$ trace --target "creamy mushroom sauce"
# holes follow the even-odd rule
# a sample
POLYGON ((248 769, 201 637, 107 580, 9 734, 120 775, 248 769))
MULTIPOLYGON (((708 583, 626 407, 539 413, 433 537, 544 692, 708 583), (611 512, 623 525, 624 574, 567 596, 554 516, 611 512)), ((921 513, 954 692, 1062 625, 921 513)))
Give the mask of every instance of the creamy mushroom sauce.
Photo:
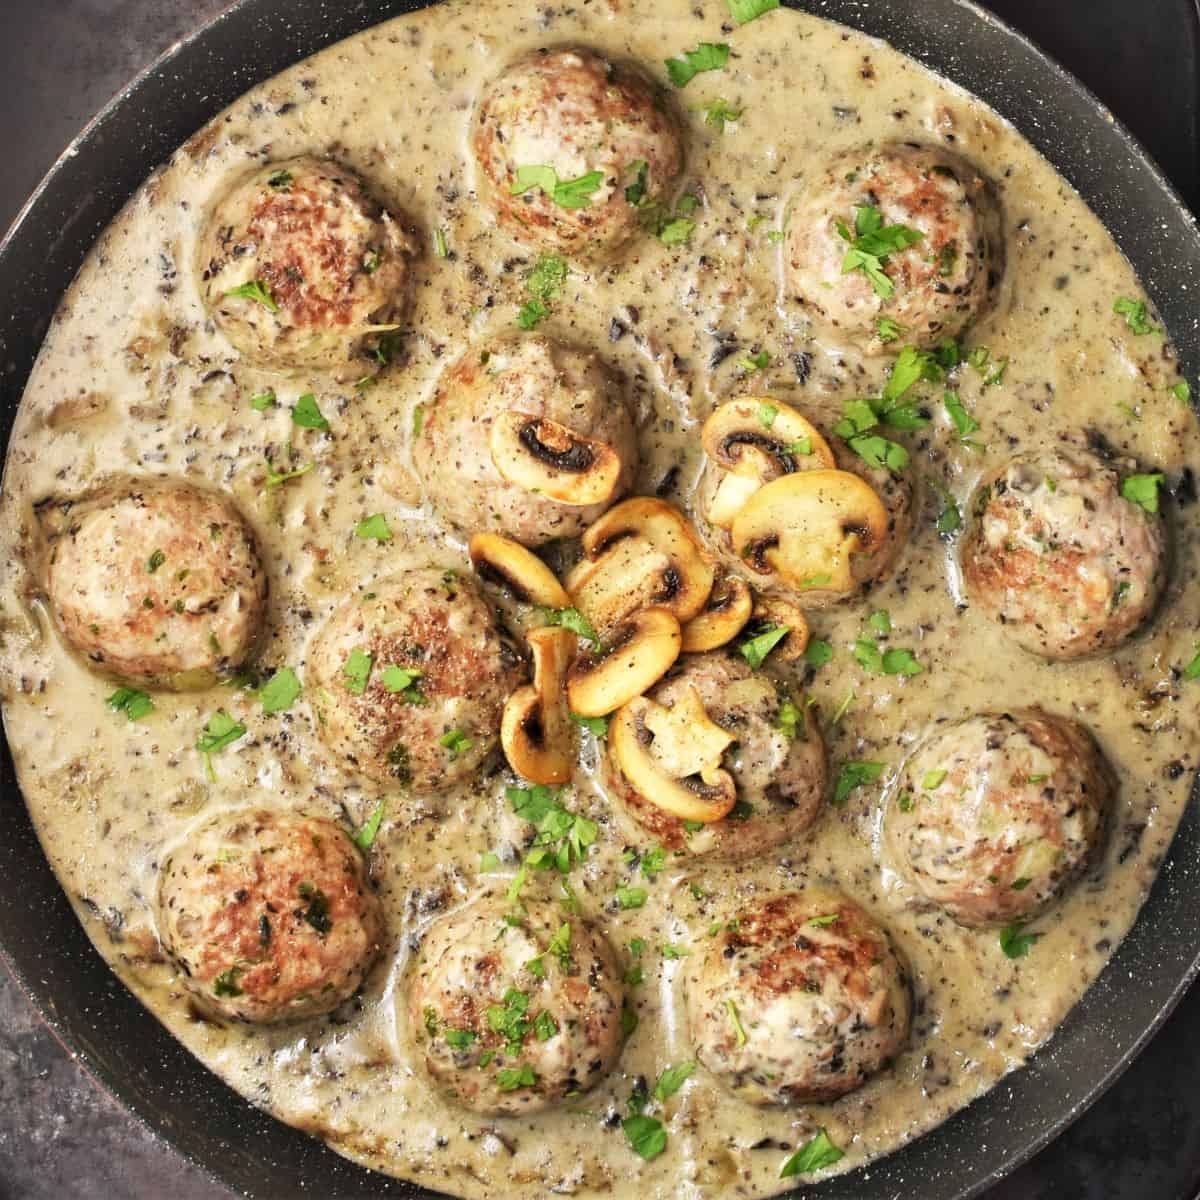
POLYGON ((41 542, 32 506, 42 497, 80 494, 117 472, 185 477, 224 489, 240 503, 264 544, 272 592, 260 667, 304 666, 308 640, 338 601, 403 566, 431 561, 469 571, 463 548, 424 509, 408 464, 415 406, 430 399, 439 370, 477 337, 512 330, 531 256, 493 229, 465 145, 479 86, 524 49, 576 40, 640 61, 663 80, 662 60, 706 41, 728 41, 735 51, 726 70, 701 75, 675 97, 688 115, 689 163, 683 186, 702 199, 689 246, 640 240, 611 268, 575 271, 540 329, 593 348, 624 373, 643 428, 642 492, 671 480, 670 496, 686 504, 699 468, 698 421, 726 396, 764 392, 800 406, 878 393, 889 362, 819 338, 779 296, 777 240, 790 198, 829 153, 873 139, 941 139, 991 172, 1003 195, 1009 262, 1000 305, 968 338, 1011 362, 999 386, 964 368, 958 388, 982 425, 983 454, 957 446, 936 389, 928 389, 935 423, 909 440, 916 474, 947 485, 963 504, 977 477, 1013 452, 1051 444, 1063 430, 1094 429, 1173 481, 1197 452, 1196 420, 1168 389, 1179 377, 1162 337, 1134 335, 1111 310, 1116 296, 1142 294, 1129 266, 1085 204, 1012 128, 975 100, 880 43, 810 16, 779 10, 736 30, 719 0, 592 0, 564 9, 521 2, 440 6, 369 30, 255 88, 195 136, 143 187, 97 244, 55 319, 22 403, 8 457, 3 513, 3 714, 26 798, 47 853, 97 947, 132 990, 199 1058, 255 1103, 367 1165, 459 1195, 761 1196, 777 1191, 786 1154, 825 1126, 849 1170, 920 1135, 1024 1062, 1074 1004, 1129 927, 1164 855, 1192 782, 1200 686, 1179 680, 1200 622, 1195 508, 1166 501, 1176 540, 1173 586, 1151 629, 1108 659, 1046 666, 1024 655, 963 604, 954 551, 933 530, 941 502, 926 484, 917 529, 895 575, 863 605, 811 618, 837 655, 806 687, 828 721, 849 694, 854 700, 829 735, 832 759, 886 762, 883 779, 824 811, 807 837, 737 869, 674 857, 656 880, 632 879, 622 851, 651 846, 622 828, 593 781, 596 745, 587 737, 578 778, 563 800, 601 823, 600 839, 570 885, 625 959, 631 937, 646 938, 646 981, 630 994, 641 1022, 607 1083, 543 1116, 502 1120, 470 1117, 433 1093, 417 1068, 402 1004, 411 947, 431 920, 503 879, 479 877, 481 852, 514 861, 528 830, 510 814, 500 767, 460 792, 413 798, 395 790, 370 861, 390 920, 389 941, 361 996, 330 1018, 268 1029, 200 1021, 157 948, 152 907, 158 863, 187 829, 224 805, 298 806, 361 826, 378 800, 322 762, 307 701, 267 717, 251 690, 155 695, 156 712, 135 724, 104 707, 112 687, 67 654, 38 596, 41 542), (688 961, 662 958, 663 943, 695 946, 745 898, 811 882, 836 883, 885 922, 913 967, 917 1005, 912 1039, 891 1069, 836 1104, 758 1111, 722 1095, 701 1067, 667 1104, 668 1150, 649 1164, 634 1155, 618 1124, 634 1082, 692 1057, 678 990, 688 961), (1121 790, 1103 862, 1032 928, 1042 936, 1026 958, 1005 958, 996 935, 905 909, 906 895, 876 862, 877 818, 905 754, 937 718, 1034 702, 1090 725, 1120 774, 1121 790), (309 373, 289 377, 250 370, 204 319, 192 264, 198 226, 215 193, 248 164, 309 152, 332 155, 361 171, 380 196, 414 222, 426 246, 402 358, 367 390, 309 373), (894 645, 912 647, 926 671, 912 680, 863 674, 848 650, 876 607, 891 610, 894 645), (214 759, 213 783, 194 744, 208 716, 224 705, 250 733, 214 759), (291 444, 314 471, 266 489, 264 458, 291 444), (330 434, 290 427, 289 406, 311 389, 332 426, 330 434), (771 355, 768 368, 747 376, 712 331, 771 355), (396 535, 389 544, 355 538, 356 522, 382 510, 396 535), (720 96, 743 114, 722 132, 704 122, 700 107, 720 96), (649 888, 644 908, 618 912, 613 891, 625 881, 649 888), (255 412, 249 397, 273 386, 281 407, 255 412), (432 253, 434 230, 444 229, 449 258, 432 253))

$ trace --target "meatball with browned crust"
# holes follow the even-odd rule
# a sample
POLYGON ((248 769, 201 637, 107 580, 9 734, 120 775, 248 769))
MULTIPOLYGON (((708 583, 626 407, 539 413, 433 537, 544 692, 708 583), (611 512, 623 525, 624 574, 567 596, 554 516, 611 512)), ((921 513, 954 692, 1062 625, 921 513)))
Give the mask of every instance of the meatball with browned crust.
POLYGON ((707 825, 690 824, 663 810, 633 787, 621 769, 613 739, 601 763, 601 779, 607 793, 630 823, 669 849, 727 860, 745 860, 768 852, 802 834, 816 820, 827 788, 827 756, 823 738, 810 706, 791 699, 785 688, 732 653, 718 651, 684 657, 668 677, 648 694, 653 701, 671 709, 694 688, 709 719, 736 739, 721 761, 737 786, 737 802, 727 817, 707 825))
POLYGON ((368 192, 364 183, 353 171, 327 160, 304 156, 263 166, 235 182, 213 207, 199 244, 198 261, 203 300, 217 326, 249 361, 268 367, 340 368, 360 352, 365 336, 397 321, 405 306, 416 242, 368 192))
POLYGON ((158 921, 163 945, 182 973, 184 983, 206 1010, 224 1017, 263 1023, 296 1020, 324 1014, 339 1006, 357 990, 380 949, 384 923, 380 904, 368 881, 362 856, 346 832, 328 819, 257 809, 221 813, 191 832, 164 860, 159 880, 158 921))
POLYGON ((682 132, 678 119, 661 90, 632 66, 611 61, 590 49, 540 50, 510 65, 482 91, 470 144, 481 171, 490 184, 489 200, 503 228, 521 243, 574 257, 605 258, 638 231, 640 223, 666 199, 683 166, 682 132))
POLYGON ((1001 211, 995 189, 969 161, 940 147, 904 143, 868 147, 838 156, 815 177, 789 215, 784 254, 785 293, 823 324, 875 354, 899 338, 920 347, 931 347, 944 337, 955 337, 992 305, 1004 262, 1001 211), (881 337, 880 321, 889 322, 888 337, 881 337))
POLYGON ((607 940, 580 918, 549 902, 525 902, 517 915, 504 899, 483 897, 439 921, 425 935, 416 957, 408 998, 409 1026, 430 1076, 460 1104, 474 1112, 492 1115, 519 1115, 542 1111, 567 1096, 592 1088, 611 1070, 621 1049, 623 991, 619 967, 607 940))
POLYGON ((887 861, 916 891, 921 899, 942 909, 965 926, 1001 925, 1031 916, 1056 899, 1092 862, 1101 842, 1117 783, 1111 769, 1088 732, 1076 722, 1034 709, 1009 713, 980 714, 939 729, 923 743, 909 761, 884 818, 884 844, 887 861))
POLYGON ((834 891, 811 889, 763 900, 741 910, 691 959, 686 979, 686 1006, 689 1029, 699 1060, 729 1092, 753 1104, 770 1105, 829 1101, 852 1091, 885 1066, 903 1046, 909 1034, 912 1004, 908 971, 882 927, 859 906, 834 891))
POLYGON ((1067 443, 1045 454, 1016 457, 984 482, 973 503, 973 521, 961 550, 963 573, 971 602, 1003 626, 1006 634, 1025 649, 1049 659, 1072 659, 1115 648, 1142 626, 1156 607, 1167 577, 1168 541, 1163 519, 1122 495, 1122 476, 1137 472, 1133 462, 1106 461, 1081 445, 1067 443))
POLYGON ((530 546, 577 536, 631 487, 638 461, 636 431, 622 388, 610 369, 589 353, 540 336, 500 340, 472 348, 445 372, 414 445, 414 462, 427 495, 440 517, 464 532, 498 531, 530 546))
POLYGON ((396 782, 425 793, 472 776, 497 744, 504 702, 525 676, 522 663, 475 584, 454 571, 432 567, 412 570, 374 583, 366 594, 350 598, 337 609, 314 640, 308 659, 309 694, 318 711, 318 734, 341 767, 378 782, 396 782))
POLYGON ((241 666, 258 637, 266 607, 267 581, 254 535, 232 501, 218 494, 180 481, 148 480, 123 485, 59 508, 64 514, 63 528, 50 545, 46 590, 66 641, 94 667, 131 684, 178 689, 207 686, 241 666))

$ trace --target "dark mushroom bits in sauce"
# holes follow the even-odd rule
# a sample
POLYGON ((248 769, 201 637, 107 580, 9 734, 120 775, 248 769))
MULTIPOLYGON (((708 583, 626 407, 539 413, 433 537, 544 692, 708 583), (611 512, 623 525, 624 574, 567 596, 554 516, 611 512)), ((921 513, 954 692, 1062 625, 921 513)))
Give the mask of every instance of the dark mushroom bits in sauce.
POLYGON ((5 473, 3 690, 7 731, 41 841, 96 944, 122 979, 195 1054, 251 1100, 369 1166, 460 1196, 762 1196, 892 1151, 981 1094, 1047 1039, 1128 929, 1170 841, 1196 765, 1200 622, 1190 389, 1133 273, 1094 216, 1019 135, 985 107, 879 43, 766 0, 592 0, 566 9, 449 3, 374 28, 260 85, 181 147, 104 234, 55 318, 17 418, 5 473))

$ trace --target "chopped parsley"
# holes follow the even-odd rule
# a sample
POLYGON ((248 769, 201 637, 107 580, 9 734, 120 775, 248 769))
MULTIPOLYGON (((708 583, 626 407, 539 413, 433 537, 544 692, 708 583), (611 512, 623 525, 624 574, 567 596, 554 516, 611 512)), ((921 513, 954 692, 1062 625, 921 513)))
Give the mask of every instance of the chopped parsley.
POLYGON ((525 287, 531 298, 518 310, 517 325, 524 330, 532 330, 549 312, 549 302, 557 296, 569 275, 569 267, 566 261, 558 256, 542 255, 537 260, 525 279, 525 287))
POLYGON ((886 300, 894 294, 895 286, 883 270, 891 254, 900 252, 922 240, 924 235, 919 231, 903 225, 884 225, 882 213, 875 206, 863 205, 855 208, 855 226, 853 234, 843 219, 837 219, 836 226, 839 235, 849 246, 842 263, 843 275, 860 269, 870 280, 877 295, 886 300))
POLYGON ((1113 309, 1114 314, 1122 316, 1128 327, 1135 335, 1142 336, 1159 332, 1158 328, 1148 320, 1146 302, 1124 297, 1120 297, 1114 302, 1113 309))
POLYGON ((888 610, 877 610, 871 614, 867 623, 881 635, 888 635, 892 630, 892 622, 888 610))
POLYGON ((739 644, 739 651, 753 669, 761 668, 769 654, 791 631, 788 626, 772 626, 739 644))
POLYGON ((213 984, 213 993, 220 997, 235 998, 242 995, 242 990, 239 985, 239 978, 243 969, 238 967, 231 967, 215 977, 213 984))
POLYGON ((388 693, 401 695, 409 704, 421 705, 425 704, 425 698, 420 691, 419 680, 423 674, 422 670, 414 668, 405 668, 395 665, 391 665, 384 668, 379 677, 388 693))
POLYGON ((560 180, 554 168, 548 165, 530 165, 517 168, 510 192, 515 195, 525 194, 535 189, 540 190, 559 206, 568 209, 582 209, 590 206, 593 194, 600 188, 604 181, 603 171, 595 170, 571 180, 560 180))
POLYGON ((653 1092, 653 1097, 660 1102, 664 1101, 677 1093, 694 1071, 696 1066, 695 1061, 687 1061, 667 1068, 660 1075, 653 1092))
POLYGON ((302 914, 304 920, 322 937, 332 929, 332 922, 329 915, 328 899, 324 892, 308 882, 301 882, 298 888, 298 893, 301 899, 307 901, 307 905, 302 914))
POLYGON ((1005 956, 1011 959, 1016 959, 1027 955, 1034 944, 1041 935, 1036 933, 1024 933, 1025 924, 1021 922, 1016 922, 999 931, 999 944, 1005 956))
POLYGON ((622 1120, 622 1128, 633 1150, 644 1160, 649 1161, 657 1157, 666 1147, 667 1135, 660 1121, 639 1113, 622 1120))
POLYGON ((374 660, 373 655, 359 648, 354 648, 348 657, 343 667, 343 679, 347 691, 355 695, 361 695, 365 692, 373 666, 374 660))
POLYGON ((853 651, 855 659, 864 669, 874 673, 892 676, 900 675, 910 677, 922 673, 924 669, 915 657, 911 650, 900 648, 890 648, 882 650, 875 639, 861 637, 856 640, 853 651))
POLYGON ((548 947, 548 952, 557 958, 564 972, 570 971, 572 965, 571 943, 572 933, 570 922, 564 922, 552 937, 548 947))
POLYGON ((506 795, 517 817, 534 824, 536 832, 532 845, 508 892, 509 900, 516 901, 529 869, 540 870, 557 869, 563 876, 569 872, 573 864, 583 860, 598 834, 598 825, 582 816, 572 813, 558 802, 558 790, 544 785, 535 785, 527 789, 510 787, 506 789, 506 795))
POLYGON ((262 412, 276 404, 277 400, 276 395, 273 389, 267 389, 266 391, 252 396, 250 402, 252 407, 255 411, 262 412))
POLYGON ((944 406, 955 427, 961 444, 977 449, 982 448, 979 443, 969 439, 970 434, 980 429, 979 422, 968 412, 959 395, 956 391, 947 391, 944 395, 944 406))
POLYGON ((372 813, 365 824, 354 834, 353 839, 358 848, 365 853, 371 849, 378 834, 386 810, 386 797, 381 797, 372 813))
POLYGON ((946 538, 962 528, 962 514, 952 493, 937 480, 931 477, 926 477, 929 484, 942 501, 943 507, 936 520, 935 527, 938 534, 946 538))
POLYGON ((686 948, 670 943, 665 943, 662 948, 662 954, 664 959, 673 960, 677 960, 688 956, 689 952, 686 948))
POLYGON ((648 894, 645 888, 630 886, 619 886, 615 893, 617 901, 621 909, 628 910, 640 908, 645 904, 648 894))
POLYGON ((381 513, 376 513, 362 520, 356 527, 355 536, 360 539, 384 542, 391 540, 392 534, 385 515, 381 513))
POLYGON ((123 712, 131 723, 149 715, 156 707, 149 695, 144 691, 127 687, 120 687, 106 699, 107 706, 117 712, 123 712))
POLYGON ((155 549, 149 557, 146 563, 146 572, 154 574, 165 561, 165 554, 161 549, 155 549))
POLYGON ((266 461, 265 465, 267 470, 266 481, 266 487, 271 488, 276 487, 290 480, 304 475, 313 469, 316 464, 310 463, 289 471, 277 472, 270 462, 266 461))
POLYGON ((1136 504, 1149 513, 1156 515, 1159 511, 1159 487, 1164 481, 1164 475, 1156 473, 1152 474, 1131 475, 1124 478, 1121 485, 1121 494, 1124 499, 1136 504))
POLYGON ((474 740, 468 736, 463 730, 457 728, 447 732, 439 740, 439 744, 447 750, 451 759, 454 760, 471 748, 474 744, 474 740))
POLYGON ((874 762, 846 762, 841 765, 836 781, 833 803, 837 808, 844 804, 852 792, 864 785, 876 782, 882 774, 885 764, 874 762))
POLYGON ((797 736, 806 726, 803 709, 789 697, 785 697, 781 703, 776 718, 776 726, 788 740, 795 740, 797 736))
POLYGON ((924 774, 921 785, 923 790, 933 790, 940 786, 947 776, 948 772, 946 769, 931 769, 924 774))
POLYGON ((601 639, 588 618, 575 607, 561 609, 539 608, 537 612, 539 618, 547 625, 564 628, 596 646, 601 645, 601 639))
POLYGON ((197 742, 197 748, 202 754, 209 755, 218 752, 239 739, 247 732, 246 726, 233 718, 223 709, 219 709, 210 718, 197 742))
POLYGON ((272 174, 267 181, 269 187, 276 190, 285 190, 291 187, 293 180, 291 172, 285 169, 281 169, 272 174))
POLYGON ((447 1029, 443 1035, 444 1039, 453 1049, 460 1050, 467 1049, 476 1041, 477 1035, 474 1031, 466 1029, 447 1029))
POLYGON ((780 0, 727 0, 731 16, 738 25, 743 25, 779 7, 780 0))
POLYGON ((501 1068, 497 1071, 496 1082, 498 1089, 503 1092, 535 1087, 537 1082, 537 1077, 532 1067, 528 1064, 523 1064, 519 1067, 509 1067, 501 1068))
POLYGON ((734 999, 727 999, 724 1004, 734 1030, 736 1045, 740 1047, 747 1043, 748 1039, 734 999))
POLYGON ((291 667, 283 667, 276 671, 271 677, 257 692, 264 714, 271 715, 289 709, 301 693, 302 686, 298 677, 291 667))
POLYGON ((829 641, 819 638, 811 638, 804 652, 805 661, 814 668, 818 668, 833 660, 833 647, 829 641))
POLYGON ((773 426, 778 416, 779 410, 777 406, 767 402, 763 402, 758 406, 757 413, 757 418, 759 422, 765 429, 770 430, 773 426))
POLYGON ((418 439, 422 436, 424 422, 425 410, 424 404, 417 404, 414 408, 412 422, 412 435, 414 440, 418 439))
POLYGON ((434 230, 433 240, 435 256, 439 258, 444 259, 448 257, 449 251, 446 236, 444 230, 439 227, 434 230))
POLYGON ((814 1172, 837 1162, 844 1156, 844 1152, 831 1141, 824 1129, 820 1129, 814 1137, 787 1159, 780 1171, 780 1178, 786 1178, 814 1172))
POLYGON ((771 360, 767 351, 761 351, 753 355, 745 355, 738 362, 739 367, 748 373, 753 373, 766 368, 771 360))
POLYGON ((627 202, 634 207, 640 206, 646 197, 648 186, 648 164, 646 160, 638 159, 629 163, 627 169, 633 176, 633 182, 626 186, 624 194, 627 202))
POLYGON ((485 1014, 490 1029, 505 1038, 507 1053, 514 1055, 519 1053, 521 1044, 529 1032, 531 1027, 527 1017, 530 1000, 528 993, 510 988, 504 995, 501 1004, 490 1005, 485 1014))
POLYGON ((728 44, 700 43, 694 50, 686 51, 681 58, 671 58, 664 61, 671 83, 678 88, 684 88, 697 74, 724 68, 730 55, 730 48, 728 44))
POLYGON ((1186 380, 1180 380, 1166 389, 1183 404, 1189 405, 1191 400, 1191 384, 1186 380))
POLYGON ((1190 682, 1200 678, 1200 644, 1198 644, 1196 656, 1182 669, 1182 677, 1184 681, 1190 682))
POLYGON ((571 721, 586 730, 599 740, 607 737, 609 726, 609 717, 586 717, 571 711, 569 714, 571 721))
POLYGON ((743 112, 739 109, 734 109, 725 99, 718 99, 703 108, 705 122, 723 132, 726 124, 730 122, 738 122, 743 112))
POLYGON ((834 912, 813 917, 808 920, 807 924, 816 927, 826 927, 836 923, 839 919, 841 914, 838 912, 834 912))
POLYGON ((264 306, 272 313, 277 313, 281 310, 273 297, 269 287, 266 283, 256 279, 224 292, 226 297, 234 297, 252 300, 264 306))
POLYGON ((319 409, 314 393, 305 393, 298 400, 292 411, 292 418, 293 424, 299 427, 326 431, 330 430, 330 425, 319 409))
POLYGON ((549 1012, 542 1010, 535 1019, 532 1026, 535 1037, 540 1041, 547 1041, 559 1032, 559 1026, 549 1012))
POLYGON ((888 344, 897 340, 908 331, 892 318, 886 317, 880 317, 876 323, 877 335, 882 343, 888 344))

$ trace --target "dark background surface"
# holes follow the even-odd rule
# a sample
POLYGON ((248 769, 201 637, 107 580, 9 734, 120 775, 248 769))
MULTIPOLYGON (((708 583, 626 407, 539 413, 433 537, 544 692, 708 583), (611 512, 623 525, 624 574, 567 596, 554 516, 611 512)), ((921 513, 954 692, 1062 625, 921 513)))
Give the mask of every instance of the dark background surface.
MULTIPOLYGON (((0 1196, 14 1200, 63 1200, 83 1196, 119 1200, 225 1200, 229 1195, 163 1145, 95 1085, 50 1035, 15 985, 0 973, 0 1196)), ((7 225, 55 158, 96 109, 133 73, 199 23, 225 8, 227 0, 54 0, 38 6, 19 0, 0 0, 0 74, 4 121, 0 133, 5 165, 0 173, 0 230, 7 225)), ((1200 1038, 1200 993, 1194 990, 1119 1084, 1059 1140, 989 1194, 988 1200, 1194 1200, 1200 1180, 1200 1075, 1195 1047, 1200 1038)), ((1025 32, 1087 82, 1148 147, 1195 210, 1200 204, 1198 90, 1195 0, 993 0, 989 7, 1025 32)))

